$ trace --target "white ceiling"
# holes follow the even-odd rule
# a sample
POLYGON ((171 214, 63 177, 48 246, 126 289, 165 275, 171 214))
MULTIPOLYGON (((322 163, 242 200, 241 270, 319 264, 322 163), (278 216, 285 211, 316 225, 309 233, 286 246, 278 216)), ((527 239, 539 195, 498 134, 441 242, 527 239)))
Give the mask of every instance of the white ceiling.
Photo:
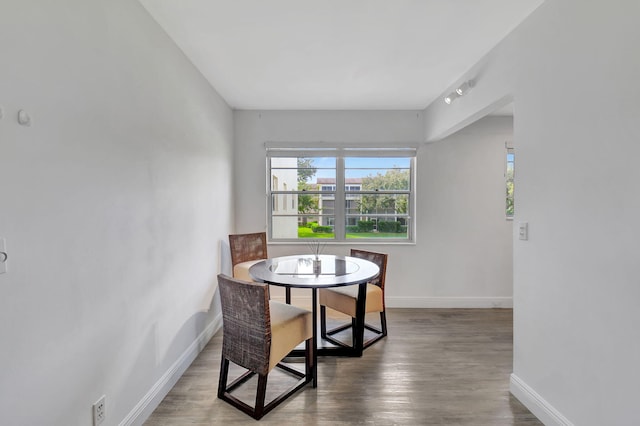
POLYGON ((544 0, 209 0, 139 0, 233 109, 423 109, 457 80, 535 9, 544 0))

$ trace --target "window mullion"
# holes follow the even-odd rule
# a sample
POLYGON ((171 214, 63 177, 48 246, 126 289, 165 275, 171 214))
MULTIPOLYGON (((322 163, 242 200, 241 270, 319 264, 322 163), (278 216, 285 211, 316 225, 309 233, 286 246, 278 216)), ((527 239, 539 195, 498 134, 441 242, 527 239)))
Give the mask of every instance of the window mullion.
POLYGON ((343 156, 336 156, 336 181, 335 204, 335 216, 334 231, 336 240, 345 240, 346 220, 345 181, 345 164, 343 156))

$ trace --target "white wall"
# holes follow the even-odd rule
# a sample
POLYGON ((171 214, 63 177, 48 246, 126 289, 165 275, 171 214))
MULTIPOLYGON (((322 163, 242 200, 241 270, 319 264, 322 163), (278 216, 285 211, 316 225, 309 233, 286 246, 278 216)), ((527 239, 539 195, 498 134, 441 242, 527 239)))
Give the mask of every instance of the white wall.
POLYGON ((233 117, 228 107, 135 0, 61 0, 1 1, 0 6, 0 104, 5 114, 0 121, 0 237, 7 238, 9 273, 0 275, 0 366, 0 425, 91 425, 91 405, 105 393, 107 410, 105 425, 139 423, 219 322, 219 312, 211 308, 222 245, 231 229, 231 200, 233 117), (17 110, 26 109, 33 119, 31 127, 17 125, 17 110))
MULTIPOLYGON (((446 142, 422 146, 418 151, 417 240, 415 245, 365 245, 371 250, 390 253, 387 280, 387 305, 394 307, 471 307, 512 306, 511 223, 504 218, 504 141, 511 136, 511 120, 493 119, 453 136, 446 142)), ((382 143, 399 144, 420 141, 424 133, 422 113, 414 111, 236 111, 234 115, 236 137, 235 202, 237 232, 252 232, 266 230, 265 170, 265 142, 283 142, 382 143)), ((306 245, 272 244, 268 246, 270 256, 293 254, 308 250, 306 245)), ((335 244, 324 249, 337 254, 347 254, 352 244, 339 245, 335 244)), ((309 297, 299 293, 296 297, 309 297)), ((281 293, 274 289, 274 295, 281 293)))
POLYGON ((638 396, 640 345, 636 330, 640 320, 640 261, 639 234, 640 200, 637 196, 640 168, 636 167, 640 152, 638 118, 640 114, 640 56, 636 54, 640 31, 640 3, 627 1, 585 2, 578 0, 547 0, 538 10, 461 80, 477 76, 476 88, 449 108, 439 101, 426 110, 426 137, 432 141, 456 129, 501 100, 512 97, 515 101, 514 137, 516 148, 516 220, 529 222, 530 241, 514 240, 514 370, 511 390, 547 424, 606 425, 633 425, 640 419, 638 396))
POLYGON ((438 142, 425 145, 419 158, 418 224, 419 228, 418 255, 413 259, 420 268, 412 268, 413 280, 422 284, 414 287, 408 297, 419 300, 427 296, 432 300, 427 306, 485 307, 511 307, 513 270, 512 257, 512 221, 506 219, 505 142, 513 140, 513 122, 511 117, 487 117, 438 142))

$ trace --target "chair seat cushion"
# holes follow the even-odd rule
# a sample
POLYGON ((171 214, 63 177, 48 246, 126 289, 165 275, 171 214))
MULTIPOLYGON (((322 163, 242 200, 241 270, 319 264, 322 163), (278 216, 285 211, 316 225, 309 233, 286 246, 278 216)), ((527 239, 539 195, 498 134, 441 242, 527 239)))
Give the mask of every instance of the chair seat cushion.
POLYGON ((267 259, 256 259, 236 264, 233 268, 233 278, 240 279, 246 281, 250 281, 248 282, 255 281, 251 277, 249 273, 250 267, 257 263, 267 259))
MULTIPOLYGON (((320 289, 319 294, 319 303, 330 308, 351 316, 355 318, 356 314, 356 304, 359 285, 352 285, 350 286, 338 287, 327 289, 320 289)), ((365 313, 376 312, 381 312, 384 310, 383 301, 383 292, 381 288, 373 284, 367 284, 366 308, 365 313)))
POLYGON ((271 330, 272 336, 270 356, 269 371, 288 354, 288 353, 302 342, 311 338, 313 334, 312 325, 312 312, 301 308, 276 301, 270 299, 269 304, 271 320, 271 330))

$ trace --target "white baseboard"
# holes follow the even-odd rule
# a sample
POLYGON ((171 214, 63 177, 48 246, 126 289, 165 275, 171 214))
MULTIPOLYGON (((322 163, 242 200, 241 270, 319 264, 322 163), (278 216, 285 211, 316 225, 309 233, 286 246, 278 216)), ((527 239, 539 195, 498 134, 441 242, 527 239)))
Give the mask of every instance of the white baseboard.
POLYGON ((392 308, 513 308, 513 301, 512 297, 390 297, 386 296, 386 306, 392 308))
MULTIPOLYGON (((386 306, 390 308, 490 308, 513 308, 513 301, 512 297, 386 297, 386 306)), ((311 300, 310 296, 292 296, 292 303, 301 306, 309 306, 311 300)), ((272 299, 284 301, 284 295, 272 295, 272 299)))
POLYGON ((212 337, 222 326, 222 315, 220 314, 208 325, 170 368, 154 385, 149 391, 118 426, 135 426, 142 425, 152 413, 195 359, 212 337))
POLYGON ((543 423, 548 426, 554 425, 561 426, 573 426, 573 424, 530 387, 514 374, 510 375, 510 390, 513 395, 539 419, 543 423))

